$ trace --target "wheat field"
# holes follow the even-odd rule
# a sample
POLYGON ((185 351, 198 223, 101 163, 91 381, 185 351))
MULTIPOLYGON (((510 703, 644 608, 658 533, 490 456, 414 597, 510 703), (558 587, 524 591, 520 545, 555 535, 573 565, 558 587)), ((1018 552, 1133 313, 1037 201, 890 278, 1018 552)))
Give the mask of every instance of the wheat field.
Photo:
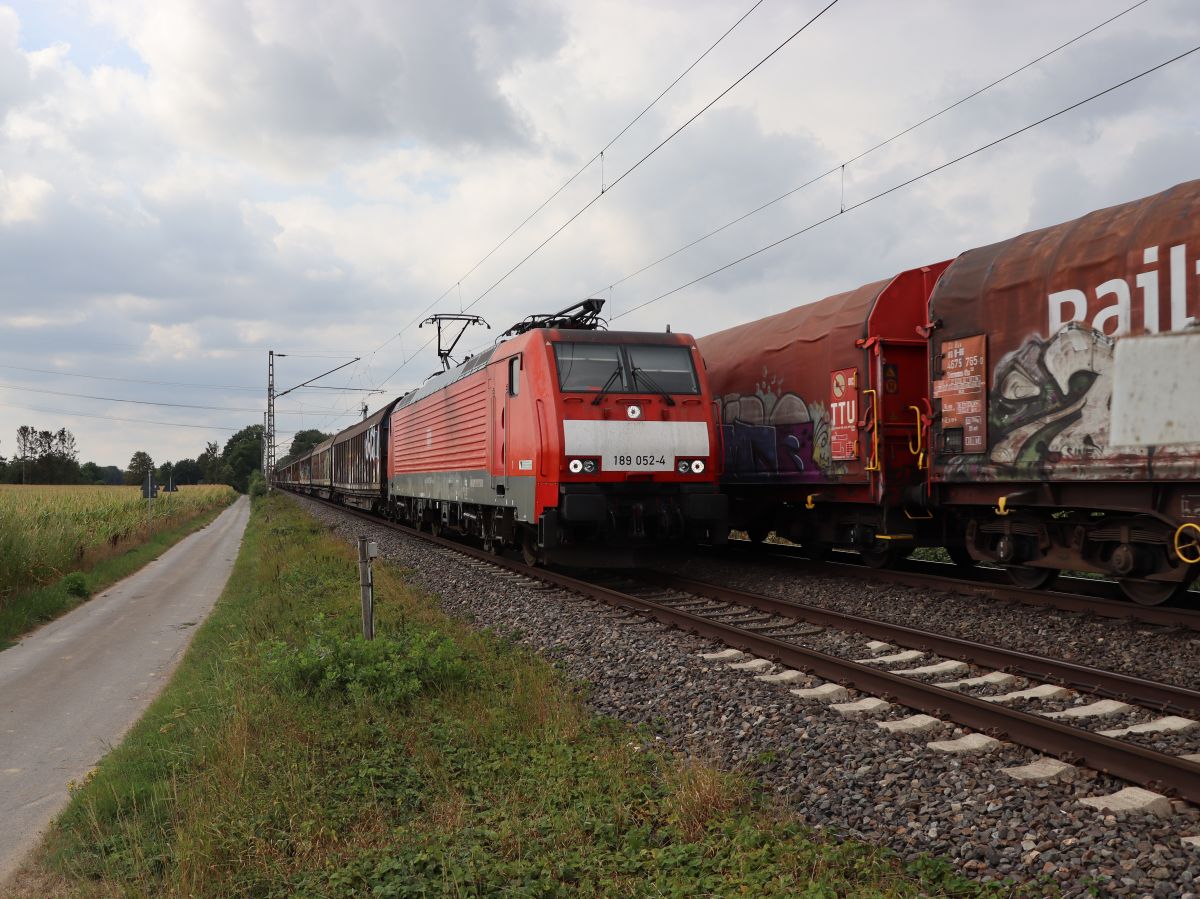
MULTIPOLYGON (((67 572, 85 567, 91 561, 148 539, 147 501, 141 497, 141 487, 96 486, 0 485, 0 603, 15 591, 56 580, 67 572)), ((176 493, 160 493, 153 501, 152 527, 155 531, 181 523, 203 512, 228 505, 237 497, 233 489, 225 485, 181 486, 176 493)))

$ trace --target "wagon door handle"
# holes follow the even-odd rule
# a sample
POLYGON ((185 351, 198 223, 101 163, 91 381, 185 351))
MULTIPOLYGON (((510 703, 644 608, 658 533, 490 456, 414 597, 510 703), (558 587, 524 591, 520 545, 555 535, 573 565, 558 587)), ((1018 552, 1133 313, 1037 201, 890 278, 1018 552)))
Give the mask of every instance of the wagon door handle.
POLYGON ((921 411, 919 407, 911 404, 908 408, 914 412, 916 420, 916 446, 914 447, 910 439, 908 443, 908 448, 911 454, 917 457, 918 461, 918 471, 924 468, 923 428, 924 424, 921 411))

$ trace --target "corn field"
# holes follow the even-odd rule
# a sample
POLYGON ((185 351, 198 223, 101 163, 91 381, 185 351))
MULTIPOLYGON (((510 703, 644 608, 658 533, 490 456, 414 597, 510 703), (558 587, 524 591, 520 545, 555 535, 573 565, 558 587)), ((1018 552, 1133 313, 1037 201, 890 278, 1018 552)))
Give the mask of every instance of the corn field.
MULTIPOLYGON (((86 566, 90 560, 147 540, 147 500, 142 498, 140 487, 89 486, 32 486, 0 485, 0 603, 14 591, 54 581, 65 573, 86 566)), ((227 485, 181 486, 176 493, 160 493, 153 501, 153 531, 173 526, 211 509, 227 506, 237 494, 227 485)))

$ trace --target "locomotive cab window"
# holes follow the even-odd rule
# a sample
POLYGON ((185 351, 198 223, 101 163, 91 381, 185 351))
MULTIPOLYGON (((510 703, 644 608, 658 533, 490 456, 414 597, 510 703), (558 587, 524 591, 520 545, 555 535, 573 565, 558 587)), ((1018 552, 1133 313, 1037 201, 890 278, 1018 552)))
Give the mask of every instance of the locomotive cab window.
POLYGON ((624 373, 619 346, 609 344, 576 343, 555 343, 555 351, 558 368, 560 389, 565 392, 596 392, 604 390, 620 392, 625 390, 624 373))
POLYGON ((560 390, 568 392, 698 394, 699 386, 690 348, 677 345, 632 344, 628 345, 556 342, 555 348, 560 390))
POLYGON ((626 349, 630 366, 631 379, 635 390, 663 391, 672 394, 697 394, 699 390, 691 353, 688 347, 676 345, 628 345, 626 349))
POLYGON ((514 356, 509 359, 508 372, 508 395, 515 396, 519 395, 520 389, 520 375, 521 365, 520 356, 514 356))

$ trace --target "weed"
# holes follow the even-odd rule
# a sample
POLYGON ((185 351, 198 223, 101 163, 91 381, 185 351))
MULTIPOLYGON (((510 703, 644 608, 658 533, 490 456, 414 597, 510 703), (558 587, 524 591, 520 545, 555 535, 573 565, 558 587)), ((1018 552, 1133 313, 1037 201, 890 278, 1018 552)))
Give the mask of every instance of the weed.
MULTIPOLYGON (((221 508, 215 507, 175 522, 169 527, 156 531, 149 541, 138 545, 123 545, 118 549, 107 550, 101 557, 95 559, 86 572, 72 572, 47 585, 20 592, 5 599, 0 595, 0 650, 4 649, 18 637, 42 623, 52 620, 75 607, 94 593, 133 573, 184 537, 206 525, 220 514, 221 508)), ((4 536, 0 530, 0 545, 4 536)))
POLYGON ((174 493, 162 493, 153 502, 153 517, 148 521, 147 504, 137 487, 0 485, 0 608, 16 591, 55 582, 66 572, 88 568, 91 564, 146 541, 151 519, 155 530, 168 530, 207 511, 227 506, 237 496, 229 486, 217 485, 184 487, 174 493))
POLYGON ((949 867, 907 869, 891 852, 809 831, 755 794, 750 782, 704 765, 682 763, 649 734, 588 715, 578 694, 543 659, 444 616, 385 563, 375 565, 378 639, 369 644, 356 637, 359 615, 354 553, 327 535, 286 497, 273 494, 257 501, 229 585, 165 691, 52 827, 41 857, 42 880, 103 894, 186 896, 642 896, 685 897, 709 895, 883 897, 1005 895, 954 877, 949 867))
POLYGON ((91 590, 88 584, 87 579, 81 572, 72 572, 62 579, 62 587, 68 595, 79 598, 88 598, 91 594, 91 590))
POLYGON ((427 688, 460 684, 466 679, 467 671, 458 648, 452 641, 434 632, 403 633, 399 636, 384 636, 371 641, 332 632, 324 615, 318 615, 313 622, 313 634, 302 647, 295 648, 277 640, 261 644, 267 669, 278 682, 307 696, 326 699, 343 697, 395 706, 405 705, 427 688))

